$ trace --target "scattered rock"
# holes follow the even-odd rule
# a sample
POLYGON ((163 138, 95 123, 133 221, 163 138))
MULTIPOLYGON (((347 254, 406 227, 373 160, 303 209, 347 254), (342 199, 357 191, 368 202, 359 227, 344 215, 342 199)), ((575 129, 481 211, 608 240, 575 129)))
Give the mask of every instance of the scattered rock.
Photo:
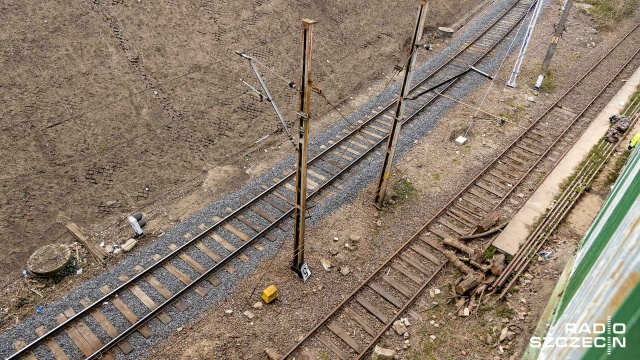
POLYGON ((175 330, 178 332, 181 332, 184 328, 183 327, 179 327, 175 330))
POLYGON ((486 339, 486 343, 490 345, 493 344, 493 340, 492 336, 488 334, 486 339))
POLYGON ((533 279, 533 275, 529 273, 525 273, 523 276, 527 279, 529 280, 533 279))
POLYGON ((225 311, 225 315, 229 316, 233 314, 233 310, 232 309, 228 309, 226 310, 225 311))
POLYGON ((514 332, 508 331, 507 334, 507 338, 508 340, 512 340, 516 337, 516 333, 514 332))
POLYGON ((339 240, 339 238, 338 237, 334 237, 333 240, 335 242, 339 240))
POLYGON ((378 220, 376 223, 377 226, 380 227, 382 226, 382 220, 378 220))
POLYGON ((137 240, 133 238, 130 238, 123 246, 122 244, 122 249, 126 252, 130 251, 137 243, 137 240))
POLYGON ((440 38, 448 38, 452 36, 455 32, 455 30, 451 28, 447 27, 438 27, 437 29, 436 36, 440 38))
POLYGON ((507 337, 508 331, 508 327, 504 327, 506 328, 503 328, 499 337, 499 341, 501 342, 507 337))
POLYGON ((470 312, 469 308, 465 307, 463 310, 463 316, 467 317, 470 316, 470 312))
POLYGON ((351 271, 349 267, 348 266, 344 266, 340 268, 340 273, 343 275, 348 275, 351 271))
POLYGON ((402 318, 399 320, 403 322, 402 323, 406 326, 410 326, 411 325, 408 319, 409 318, 402 318))
POLYGON ((536 100, 534 96, 527 96, 526 99, 527 100, 531 102, 534 102, 535 104, 536 100))
POLYGON ((112 253, 113 251, 113 246, 111 245, 106 245, 105 247, 105 251, 108 253, 112 253))
POLYGON ((329 251, 332 256, 336 256, 339 252, 337 249, 331 248, 330 247, 329 251))
POLYGON ((225 210, 226 213, 229 214, 233 212, 233 211, 230 207, 226 207, 225 210))
POLYGON ((435 340, 436 338, 436 336, 435 335, 431 335, 428 337, 432 340, 435 340))
POLYGON ((357 246, 354 245, 349 242, 345 242, 344 247, 352 251, 353 251, 357 249, 357 246))
POLYGON ((529 313, 526 312, 518 312, 518 316, 520 320, 524 320, 526 315, 529 313))
POLYGON ((520 298, 520 301, 524 304, 528 303, 526 302, 528 301, 524 298, 520 298))
POLYGON ((408 332, 405 332, 403 336, 404 339, 409 339, 410 336, 408 332))
POLYGON ((105 205, 108 207, 110 207, 116 204, 118 202, 114 200, 109 200, 111 201, 106 201, 105 205))
POLYGON ((261 302, 256 302, 253 304, 253 308, 259 310, 261 310, 263 307, 263 303, 261 302))
POLYGON ((441 290, 436 288, 435 290, 434 288, 434 294, 437 295, 441 293, 441 290))
POLYGON ((397 352, 392 349, 383 348, 377 345, 376 345, 373 351, 371 356, 371 360, 393 360, 397 352))
POLYGON ((243 315, 249 319, 250 319, 250 320, 254 318, 256 316, 250 311, 248 310, 244 312, 243 315))
POLYGON ((403 322, 399 320, 398 320, 393 323, 393 328, 399 336, 400 335, 405 335, 403 334, 407 332, 407 329, 403 322))
POLYGON ((278 360, 282 358, 283 357, 279 354, 278 353, 276 349, 272 348, 265 348, 264 351, 270 360, 278 360))
POLYGON ((332 267, 331 261, 327 259, 321 259, 321 263, 325 271, 329 272, 331 267, 332 267))
POLYGON ((350 237, 349 237, 352 242, 356 243, 360 241, 361 239, 361 237, 357 235, 353 234, 351 234, 350 237))

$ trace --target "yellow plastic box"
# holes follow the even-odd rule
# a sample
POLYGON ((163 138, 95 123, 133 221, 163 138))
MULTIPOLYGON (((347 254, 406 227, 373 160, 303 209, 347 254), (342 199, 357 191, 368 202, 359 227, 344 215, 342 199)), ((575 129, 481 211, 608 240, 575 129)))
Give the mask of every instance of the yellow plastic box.
POLYGON ((273 285, 271 285, 264 290, 262 294, 262 298, 264 302, 268 304, 274 300, 278 297, 278 293, 277 288, 273 285))

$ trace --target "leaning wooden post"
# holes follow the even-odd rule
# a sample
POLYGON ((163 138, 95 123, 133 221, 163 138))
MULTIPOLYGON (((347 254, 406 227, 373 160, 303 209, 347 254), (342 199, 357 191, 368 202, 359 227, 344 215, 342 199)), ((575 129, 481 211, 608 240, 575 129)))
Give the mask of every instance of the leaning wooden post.
POLYGON ((565 24, 570 12, 572 6, 573 0, 568 0, 563 6, 563 13, 559 21, 559 22, 556 26, 554 35, 548 49, 548 51, 543 61, 541 69, 541 73, 537 79, 536 83, 534 86, 534 90, 538 91, 542 85, 543 80, 547 76, 550 63, 555 51, 557 45, 562 34, 564 30, 565 24))
POLYGON ((417 56, 418 45, 421 40, 428 7, 426 0, 420 0, 420 4, 417 22, 414 31, 409 52, 410 56, 405 66, 403 83, 401 88, 391 129, 388 136, 388 141, 375 195, 375 206, 379 209, 383 207, 384 199, 398 142, 401 129, 401 125, 404 109, 404 101, 410 89, 410 85, 412 78, 412 69, 415 63, 417 56))

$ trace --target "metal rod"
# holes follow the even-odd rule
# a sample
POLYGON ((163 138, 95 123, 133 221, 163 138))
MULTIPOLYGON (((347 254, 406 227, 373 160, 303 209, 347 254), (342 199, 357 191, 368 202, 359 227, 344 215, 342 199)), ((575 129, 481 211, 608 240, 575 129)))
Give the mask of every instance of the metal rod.
POLYGON ((548 51, 543 61, 541 69, 541 73, 538 78, 534 87, 534 90, 538 91, 542 85, 542 83, 547 74, 550 63, 555 51, 555 49, 564 30, 566 21, 570 12, 574 0, 568 0, 564 6, 564 10, 559 22, 556 26, 554 35, 548 49, 548 51))
POLYGON ((296 204, 294 210, 294 230, 293 261, 291 267, 300 277, 306 280, 303 267, 307 268, 304 259, 305 218, 306 210, 307 186, 307 167, 309 135, 310 99, 312 87, 310 78, 312 53, 312 35, 313 25, 316 21, 308 19, 303 19, 302 24, 302 70, 300 86, 300 104, 298 116, 299 137, 297 147, 296 197, 296 204))
MULTIPOLYGON (((260 84, 266 95, 267 101, 271 104, 277 115, 281 124, 289 139, 292 145, 296 146, 295 142, 290 131, 287 126, 285 121, 277 105, 273 99, 266 85, 254 63, 254 59, 248 55, 237 51, 236 52, 238 55, 248 60, 250 65, 260 84)), ((248 83, 247 85, 253 89, 248 83)))
POLYGON ((516 85, 516 81, 518 76, 527 51, 530 40, 533 34, 534 29, 540 14, 543 6, 542 2, 538 2, 534 5, 535 7, 534 12, 526 32, 523 42, 521 46, 520 51, 510 78, 506 85, 515 89, 516 85))
POLYGON ((405 68, 403 82, 398 99, 392 126, 390 130, 387 146, 378 181, 374 202, 376 207, 382 208, 386 191, 397 146, 401 129, 401 122, 404 110, 404 101, 410 89, 410 85, 412 78, 412 69, 416 61, 418 49, 417 43, 421 40, 428 8, 428 4, 426 0, 420 0, 419 10, 410 48, 410 55, 405 68))

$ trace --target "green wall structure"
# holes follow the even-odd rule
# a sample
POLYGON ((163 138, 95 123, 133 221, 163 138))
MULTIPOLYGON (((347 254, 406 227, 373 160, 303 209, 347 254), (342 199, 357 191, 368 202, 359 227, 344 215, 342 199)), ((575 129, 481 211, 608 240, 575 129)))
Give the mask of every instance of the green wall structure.
POLYGON ((568 276, 562 276, 567 280, 559 283, 538 327, 524 359, 559 359, 627 359, 640 360, 640 166, 640 151, 637 147, 632 153, 599 213, 583 239, 568 270, 568 276), (537 340, 541 343, 541 347, 536 345, 537 340))

